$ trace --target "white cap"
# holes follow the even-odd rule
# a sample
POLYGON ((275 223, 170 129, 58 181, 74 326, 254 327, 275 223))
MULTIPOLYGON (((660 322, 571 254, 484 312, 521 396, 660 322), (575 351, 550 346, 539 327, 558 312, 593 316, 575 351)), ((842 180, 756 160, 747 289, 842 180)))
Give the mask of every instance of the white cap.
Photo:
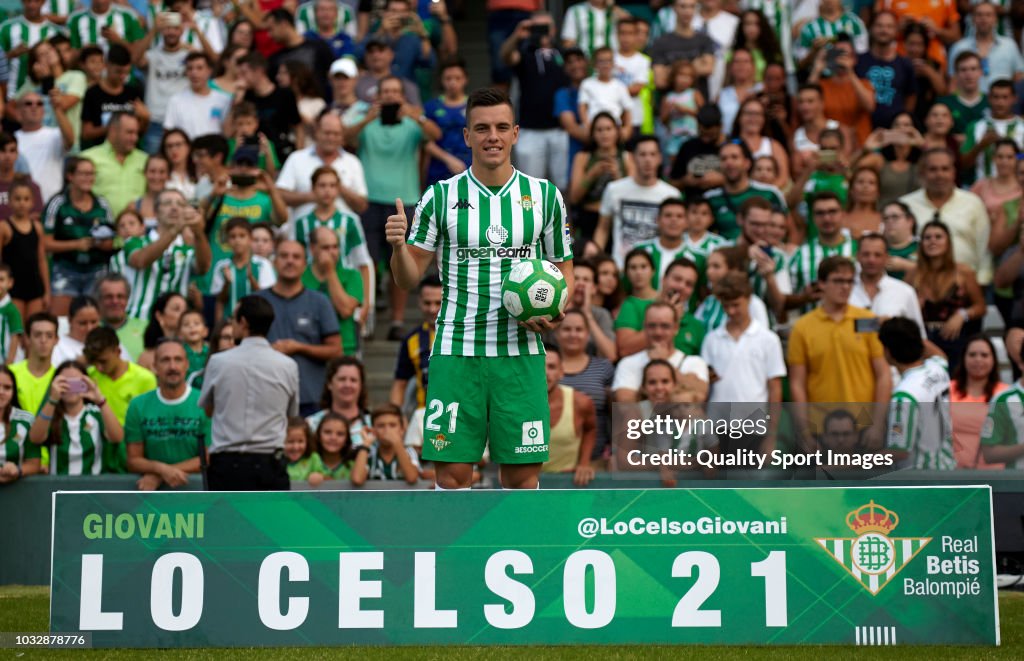
POLYGON ((358 69, 353 59, 347 57, 343 57, 334 61, 329 68, 329 76, 333 77, 338 74, 343 74, 350 78, 356 78, 358 74, 358 69))

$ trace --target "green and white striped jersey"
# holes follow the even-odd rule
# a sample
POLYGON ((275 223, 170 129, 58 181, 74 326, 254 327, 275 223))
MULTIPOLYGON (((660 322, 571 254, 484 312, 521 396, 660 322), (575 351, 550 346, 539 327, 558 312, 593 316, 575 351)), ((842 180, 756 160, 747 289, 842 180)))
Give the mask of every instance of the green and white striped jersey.
MULTIPOLYGON (((333 30, 333 34, 344 32, 354 39, 357 32, 357 24, 356 15, 349 6, 341 2, 337 2, 338 14, 333 30)), ((304 3, 299 6, 295 14, 297 31, 301 34, 308 32, 318 33, 316 22, 315 11, 316 0, 304 3)))
POLYGON ((740 7, 744 11, 749 10, 760 11, 766 18, 776 35, 783 58, 785 68, 788 73, 795 73, 795 64, 793 56, 793 50, 792 29, 793 25, 792 14, 792 8, 793 0, 741 0, 740 7))
POLYGON ((93 404, 87 403, 76 416, 64 416, 61 424, 60 445, 50 450, 50 475, 97 475, 101 473, 105 430, 100 409, 93 404))
MULTIPOLYGON (((709 295, 699 305, 694 315, 704 326, 707 334, 726 323, 727 316, 721 303, 714 295, 709 295)), ((748 311, 751 319, 762 324, 764 328, 771 328, 768 311, 764 302, 757 296, 751 296, 749 300, 748 311)))
POLYGON ((571 232, 561 194, 551 182, 531 177, 515 170, 509 180, 495 192, 477 180, 471 168, 426 190, 417 205, 407 243, 437 255, 440 276, 444 289, 433 350, 435 355, 478 356, 514 356, 545 353, 539 336, 523 328, 504 309, 500 296, 501 283, 514 264, 523 259, 544 259, 558 263, 572 260, 571 232))
POLYGON ((95 44, 106 50, 108 46, 107 40, 102 37, 101 31, 103 27, 110 27, 129 43, 137 41, 143 37, 145 33, 134 13, 128 9, 114 4, 105 15, 98 15, 87 9, 75 11, 68 19, 67 28, 72 47, 78 50, 86 45, 95 44))
MULTIPOLYGON (((1024 385, 1019 381, 995 397, 990 402, 988 415, 983 425, 981 436, 981 445, 995 445, 1012 446, 1024 443, 1024 385)), ((1024 468, 1024 454, 1015 461, 1006 463, 1006 469, 1019 469, 1024 468)))
MULTIPOLYGON (((853 259, 856 252, 856 243, 845 228, 842 232, 843 240, 837 246, 824 246, 817 237, 810 240, 799 247, 790 260, 788 267, 793 292, 799 292, 809 285, 817 280, 817 273, 820 263, 828 257, 839 255, 853 259)), ((814 306, 809 306, 805 311, 810 309, 814 306)))
POLYGON ((312 254, 309 248, 311 236, 314 230, 320 227, 327 227, 335 232, 339 240, 340 257, 342 266, 349 269, 357 269, 362 266, 371 265, 372 261, 369 255, 361 222, 358 216, 340 211, 336 209, 331 217, 326 220, 322 220, 316 216, 314 211, 296 219, 293 224, 295 239, 307 247, 307 260, 312 264, 312 254))
POLYGON ((3 445, 0 454, 0 467, 5 463, 23 464, 24 459, 41 458, 42 446, 31 443, 28 439, 28 434, 34 419, 33 415, 21 409, 12 407, 9 421, 5 426, 0 422, 0 430, 2 430, 3 445))
POLYGON ((646 241, 642 241, 634 245, 634 249, 638 248, 643 249, 650 254, 654 263, 654 274, 652 278, 652 285, 656 290, 660 290, 660 282, 669 264, 678 257, 683 256, 689 256, 686 251, 687 247, 684 242, 674 249, 664 247, 658 238, 646 241))
POLYGON ((153 242, 150 237, 132 237, 125 245, 123 252, 125 264, 123 273, 132 286, 127 311, 129 316, 140 319, 148 319, 151 305, 161 293, 174 291, 186 297, 190 276, 194 267, 195 251, 178 235, 161 257, 155 261, 148 268, 139 270, 132 267, 126 262, 132 254, 153 242))
MULTIPOLYGON (((777 247, 773 251, 774 271, 775 280, 780 293, 787 295, 793 293, 793 289, 788 270, 789 257, 777 247)), ((766 278, 759 273, 755 263, 751 263, 748 272, 754 294, 763 300, 767 299, 768 285, 766 278)))
POLYGON ((596 8, 587 1, 583 1, 573 5, 568 8, 565 15, 561 33, 562 41, 572 41, 590 58, 596 49, 605 46, 609 46, 618 51, 614 25, 614 7, 610 3, 608 8, 602 9, 596 8))
POLYGON ((12 342, 17 335, 23 333, 23 322, 20 313, 8 294, 3 297, 0 301, 0 361, 6 362, 12 342))
POLYGON ((818 17, 806 23, 801 30, 796 45, 796 58, 804 58, 813 45, 814 40, 822 37, 829 38, 834 37, 841 33, 847 34, 851 37, 856 53, 864 53, 868 48, 868 31, 864 23, 858 16, 851 12, 845 12, 836 21, 831 21, 818 17))
MULTIPOLYGON (((211 276, 210 295, 219 295, 226 285, 230 288, 229 298, 225 308, 225 315, 231 314, 240 299, 252 293, 254 289, 248 275, 248 268, 239 268, 233 262, 232 257, 220 260, 214 265, 211 276), (230 282, 225 275, 225 269, 230 269, 230 282)), ((250 262, 253 276, 257 283, 256 289, 265 289, 276 285, 276 274, 270 261, 258 255, 252 255, 250 262)))
POLYGON ((887 447, 892 450, 901 450, 910 453, 911 467, 919 469, 940 470, 953 470, 956 465, 953 452, 949 397, 950 385, 947 362, 938 356, 927 359, 920 365, 904 372, 891 397, 889 418, 887 447))
POLYGON ((75 10, 76 0, 45 0, 43 14, 62 17, 68 17, 75 10))
MULTIPOLYGON (((993 129, 1000 137, 1012 139, 1020 148, 1024 147, 1024 119, 1016 116, 1006 119, 994 119, 990 117, 973 122, 968 126, 963 144, 961 148, 961 153, 967 153, 977 144, 981 141, 986 132, 993 129)), ((966 169, 962 171, 971 183, 987 177, 996 176, 994 161, 995 145, 990 145, 977 156, 974 170, 966 169)))
MULTIPOLYGON (((8 52, 20 46, 33 47, 37 44, 61 32, 60 26, 46 20, 36 23, 31 22, 23 16, 18 16, 7 20, 0 24, 0 47, 3 51, 8 52)), ((28 54, 26 53, 9 61, 8 93, 7 98, 12 99, 17 91, 21 88, 28 76, 28 54)))

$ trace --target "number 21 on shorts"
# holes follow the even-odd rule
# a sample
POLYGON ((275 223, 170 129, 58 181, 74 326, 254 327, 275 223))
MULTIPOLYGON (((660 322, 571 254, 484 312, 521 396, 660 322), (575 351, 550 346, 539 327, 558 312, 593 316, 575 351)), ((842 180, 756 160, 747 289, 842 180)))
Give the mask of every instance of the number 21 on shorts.
POLYGON ((438 419, 446 412, 448 416, 448 425, 446 433, 453 434, 456 432, 459 403, 454 402, 445 407, 443 403, 438 399, 433 399, 428 403, 425 421, 425 428, 429 431, 441 431, 441 425, 438 419))

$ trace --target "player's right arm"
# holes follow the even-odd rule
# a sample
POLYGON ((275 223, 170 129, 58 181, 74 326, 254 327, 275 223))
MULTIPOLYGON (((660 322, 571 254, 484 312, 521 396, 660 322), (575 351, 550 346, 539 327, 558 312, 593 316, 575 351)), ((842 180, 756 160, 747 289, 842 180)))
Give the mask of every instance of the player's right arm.
POLYGON ((390 264, 397 285, 403 289, 410 290, 417 286, 435 253, 406 243, 406 239, 408 231, 408 222, 405 212, 403 203, 400 199, 396 199, 396 213, 388 217, 385 229, 386 240, 393 246, 393 252, 390 264))

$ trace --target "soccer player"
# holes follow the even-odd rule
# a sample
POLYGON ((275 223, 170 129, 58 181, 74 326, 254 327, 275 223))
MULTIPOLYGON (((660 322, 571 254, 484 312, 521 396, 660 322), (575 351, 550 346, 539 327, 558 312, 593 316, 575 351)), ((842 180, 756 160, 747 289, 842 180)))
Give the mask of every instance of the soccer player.
POLYGON ((893 453, 895 459, 910 468, 936 470, 951 470, 956 468, 953 449, 949 402, 950 381, 946 359, 936 356, 925 359, 925 349, 919 326, 915 322, 903 317, 893 317, 880 326, 878 337, 884 348, 886 360, 900 372, 900 379, 893 391, 890 403, 887 449, 893 453))
POLYGON ((416 286, 436 253, 444 292, 431 359, 424 427, 423 460, 435 462, 437 489, 467 489, 471 486, 473 464, 479 461, 489 439, 491 458, 501 465, 501 484, 506 488, 536 488, 541 464, 548 459, 549 421, 544 355, 539 333, 554 328, 559 320, 516 324, 501 304, 500 283, 519 256, 550 259, 563 272, 571 299, 573 282, 571 236, 561 195, 552 183, 519 173, 511 164, 511 151, 519 136, 511 102, 502 91, 489 88, 473 91, 468 100, 464 138, 472 153, 472 163, 465 172, 433 185, 421 196, 410 230, 401 200, 396 200, 396 213, 387 219, 385 234, 393 249, 391 264, 397 286, 408 289, 416 286))

